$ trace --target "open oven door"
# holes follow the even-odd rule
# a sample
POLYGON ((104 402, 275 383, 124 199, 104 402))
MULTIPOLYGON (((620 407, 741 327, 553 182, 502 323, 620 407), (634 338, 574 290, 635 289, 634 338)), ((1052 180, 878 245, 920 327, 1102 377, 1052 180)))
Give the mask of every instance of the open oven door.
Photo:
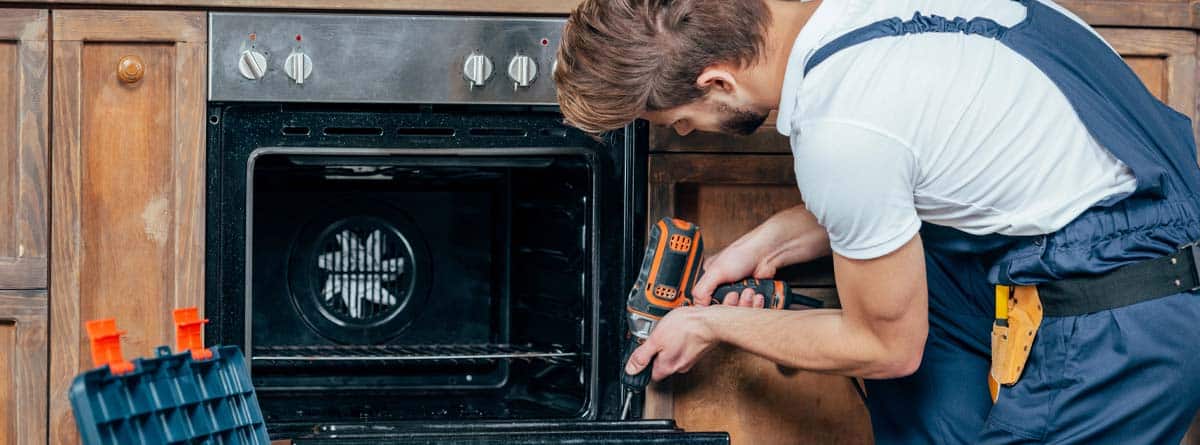
POLYGON ((729 434, 722 432, 683 432, 671 420, 639 420, 635 421, 577 421, 513 422, 508 421, 443 423, 409 422, 374 424, 329 425, 285 427, 273 431, 272 435, 279 437, 288 436, 293 445, 401 445, 420 444, 425 445, 458 444, 487 445, 603 444, 607 445, 630 444, 686 444, 705 445, 730 444, 729 434))

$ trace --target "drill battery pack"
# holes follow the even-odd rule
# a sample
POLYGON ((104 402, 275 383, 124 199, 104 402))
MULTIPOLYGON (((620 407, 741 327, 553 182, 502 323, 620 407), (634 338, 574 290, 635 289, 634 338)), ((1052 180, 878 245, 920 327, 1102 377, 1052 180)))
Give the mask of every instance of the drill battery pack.
POLYGON ((674 218, 663 218, 652 227, 648 235, 646 254, 637 279, 627 300, 630 332, 634 337, 643 340, 648 337, 655 323, 673 309, 688 304, 692 285, 700 271, 703 247, 699 227, 689 222, 674 218))

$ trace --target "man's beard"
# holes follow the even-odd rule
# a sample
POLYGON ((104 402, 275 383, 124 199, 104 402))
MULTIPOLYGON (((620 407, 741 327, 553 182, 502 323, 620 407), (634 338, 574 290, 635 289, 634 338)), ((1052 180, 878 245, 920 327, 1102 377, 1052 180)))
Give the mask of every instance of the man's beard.
POLYGON ((721 130, 723 133, 747 136, 756 132, 765 122, 768 117, 768 113, 761 113, 749 110, 731 109, 723 105, 723 111, 728 111, 728 117, 722 120, 721 125, 721 130))

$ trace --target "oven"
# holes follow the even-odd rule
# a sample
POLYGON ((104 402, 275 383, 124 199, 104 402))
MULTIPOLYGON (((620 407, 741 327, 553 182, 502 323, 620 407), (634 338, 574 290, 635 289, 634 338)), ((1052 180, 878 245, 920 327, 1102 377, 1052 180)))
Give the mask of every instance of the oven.
POLYGON ((619 421, 623 298, 635 275, 645 231, 646 127, 638 123, 596 139, 561 124, 550 74, 563 20, 554 18, 325 14, 214 13, 210 15, 210 62, 207 149, 206 317, 208 343, 241 346, 272 436, 304 443, 622 443, 729 443, 725 433, 685 433, 668 421, 619 421))

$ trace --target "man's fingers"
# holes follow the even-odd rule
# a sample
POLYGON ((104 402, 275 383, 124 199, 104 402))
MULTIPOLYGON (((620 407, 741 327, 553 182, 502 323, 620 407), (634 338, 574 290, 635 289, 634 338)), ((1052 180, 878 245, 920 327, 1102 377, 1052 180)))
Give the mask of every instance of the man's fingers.
POLYGON ((760 262, 755 269, 753 273, 753 278, 760 279, 769 279, 773 278, 777 271, 776 268, 770 265, 766 264, 766 262, 760 262))
POLYGON ((754 302, 753 307, 758 308, 763 308, 765 305, 765 299, 764 295, 760 294, 756 294, 754 298, 754 302))
MULTIPOLYGON (((720 283, 721 279, 718 275, 710 271, 703 274, 698 278, 692 290, 693 301, 697 304, 703 306, 710 304, 713 297, 712 293, 720 283)), ((704 267, 708 269, 708 263, 704 267)))
POLYGON ((656 382, 659 382, 675 374, 676 369, 673 369, 674 363, 673 357, 664 357, 660 356, 658 360, 655 360, 651 374, 651 379, 656 382))
POLYGON ((737 305, 743 307, 752 307, 754 299, 755 292, 753 288, 746 288, 741 292, 739 301, 737 305))
POLYGON ((641 372, 661 349, 657 343, 647 340, 646 342, 633 351, 625 367, 625 372, 630 375, 635 375, 641 372))
POLYGON ((738 305, 739 299, 739 294, 731 291, 725 296, 723 300, 723 304, 727 306, 734 306, 738 305))

